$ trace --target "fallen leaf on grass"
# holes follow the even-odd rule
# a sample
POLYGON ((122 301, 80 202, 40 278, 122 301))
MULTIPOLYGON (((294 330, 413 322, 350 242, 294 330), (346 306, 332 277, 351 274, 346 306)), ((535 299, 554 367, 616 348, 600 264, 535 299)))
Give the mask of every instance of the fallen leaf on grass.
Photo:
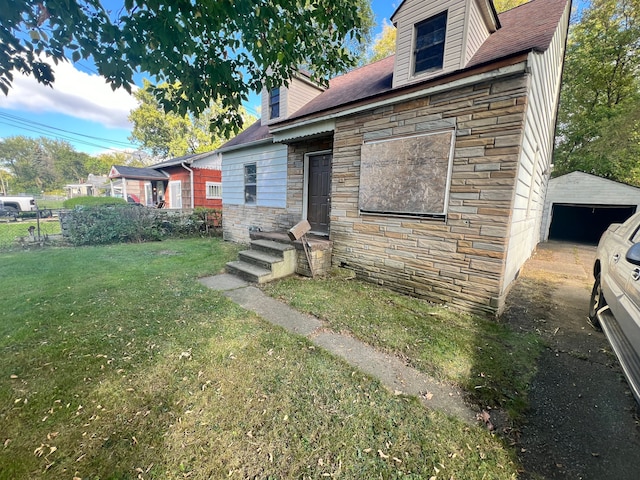
POLYGON ((389 456, 385 454, 380 450, 378 450, 378 453, 380 457, 384 459, 388 459, 389 457, 389 456))

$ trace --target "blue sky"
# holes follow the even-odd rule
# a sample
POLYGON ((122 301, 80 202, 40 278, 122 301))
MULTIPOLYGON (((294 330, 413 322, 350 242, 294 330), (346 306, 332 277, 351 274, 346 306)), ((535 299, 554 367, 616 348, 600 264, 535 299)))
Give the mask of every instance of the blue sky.
MULTIPOLYGON (((0 93, 0 139, 17 135, 33 137, 43 136, 67 140, 79 151, 91 154, 134 147, 127 138, 130 134, 131 126, 127 119, 129 111, 137 106, 135 100, 123 90, 114 92, 106 84, 103 79, 96 74, 92 65, 85 61, 74 64, 68 63, 55 66, 56 81, 53 88, 45 87, 35 82, 33 78, 16 75, 13 87, 6 97, 0 93)), ((384 18, 388 19, 393 12, 397 3, 392 1, 374 0, 372 4, 378 25, 376 32, 380 29, 384 18)), ((260 103, 259 95, 255 94, 250 99, 246 107, 252 113, 257 115, 260 103)), ((114 5, 123 3, 113 0, 106 3, 114 5)))
MULTIPOLYGON (((74 64, 64 63, 55 67, 56 80, 54 88, 45 87, 35 82, 33 78, 16 75, 13 87, 6 97, 0 93, 0 138, 18 135, 34 137, 45 136, 69 141, 78 151, 94 154, 116 150, 133 149, 128 139, 132 128, 127 119, 129 112, 137 106, 135 100, 123 90, 113 92, 103 79, 96 74, 93 66, 85 61, 74 64)), ((381 30, 384 20, 388 20, 400 1, 372 0, 372 7, 377 20, 376 35, 381 30)), ((249 111, 257 116, 260 103, 259 94, 253 94, 246 106, 249 111)), ((123 1, 113 0, 106 0, 106 4, 115 6, 121 5, 123 1)), ((142 84, 142 77, 137 80, 142 84)))

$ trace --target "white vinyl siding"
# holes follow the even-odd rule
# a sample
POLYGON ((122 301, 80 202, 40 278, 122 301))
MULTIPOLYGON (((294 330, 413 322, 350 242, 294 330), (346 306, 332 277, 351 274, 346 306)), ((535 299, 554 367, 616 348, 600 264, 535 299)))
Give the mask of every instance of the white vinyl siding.
POLYGON ((198 159, 194 161, 191 167, 194 168, 213 170, 221 170, 222 165, 222 161, 221 154, 212 152, 211 154, 198 159))
POLYGON ((489 32, 483 18, 476 0, 469 0, 469 6, 468 25, 466 33, 466 43, 464 60, 460 67, 463 68, 470 60, 484 42, 489 36, 489 32))
POLYGON ((287 110, 286 115, 289 116, 293 114, 303 106, 305 105, 323 91, 322 89, 302 79, 294 77, 288 88, 287 110))
POLYGON ((552 160, 554 127, 558 102, 562 69, 562 59, 564 54, 565 38, 570 10, 568 4, 548 49, 542 54, 530 52, 528 61, 530 66, 529 88, 530 96, 526 112, 524 129, 515 196, 513 200, 512 217, 504 282, 507 286, 515 277, 520 267, 530 255, 540 239, 544 203, 552 160))
POLYGON ((273 119, 270 118, 269 92, 263 89, 261 96, 261 108, 263 113, 261 121, 263 125, 281 121, 287 118, 309 102, 323 91, 320 87, 315 86, 308 81, 295 77, 293 77, 288 87, 280 87, 280 116, 273 119))
POLYGON ((436 2, 414 1, 405 1, 393 19, 396 24, 397 32, 397 41, 393 83, 394 88, 418 81, 459 68, 462 51, 466 1, 458 0, 447 0, 436 2), (415 24, 447 11, 447 24, 443 68, 435 71, 428 71, 414 75, 415 24))
POLYGON ((245 192, 244 165, 256 163, 257 179, 257 206, 286 208, 287 180, 287 146, 280 144, 261 144, 256 146, 223 153, 222 168, 222 193, 223 205, 241 205, 245 204, 244 196, 245 192))

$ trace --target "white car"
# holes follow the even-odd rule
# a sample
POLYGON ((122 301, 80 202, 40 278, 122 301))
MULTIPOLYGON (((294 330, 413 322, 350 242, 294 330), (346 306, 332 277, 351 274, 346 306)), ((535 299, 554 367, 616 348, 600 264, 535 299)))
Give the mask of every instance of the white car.
POLYGON ((636 400, 640 404, 640 213, 636 213, 623 224, 612 224, 602 236, 599 243, 594 268, 594 283, 590 302, 589 317, 592 323, 602 329, 611 344, 624 372, 636 400))

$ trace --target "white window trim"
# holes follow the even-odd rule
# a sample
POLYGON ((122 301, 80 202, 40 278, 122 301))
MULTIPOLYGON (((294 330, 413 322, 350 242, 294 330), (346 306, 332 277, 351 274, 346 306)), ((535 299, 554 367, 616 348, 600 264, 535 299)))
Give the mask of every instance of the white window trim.
POLYGON ((411 80, 423 77, 433 76, 435 74, 440 74, 445 68, 445 64, 448 41, 449 25, 450 17, 448 13, 448 8, 415 22, 412 26, 413 31, 412 34, 412 41, 410 59, 410 68, 408 77, 411 80), (415 52, 417 43, 417 25, 444 13, 447 12, 447 20, 445 26, 445 37, 443 49, 443 63, 441 68, 437 69, 432 69, 419 72, 415 72, 416 60, 415 52))
POLYGON ((207 181, 205 184, 205 195, 206 199, 222 199, 222 183, 220 182, 211 182, 207 181), (209 192, 209 187, 218 187, 219 195, 210 195, 209 192))

